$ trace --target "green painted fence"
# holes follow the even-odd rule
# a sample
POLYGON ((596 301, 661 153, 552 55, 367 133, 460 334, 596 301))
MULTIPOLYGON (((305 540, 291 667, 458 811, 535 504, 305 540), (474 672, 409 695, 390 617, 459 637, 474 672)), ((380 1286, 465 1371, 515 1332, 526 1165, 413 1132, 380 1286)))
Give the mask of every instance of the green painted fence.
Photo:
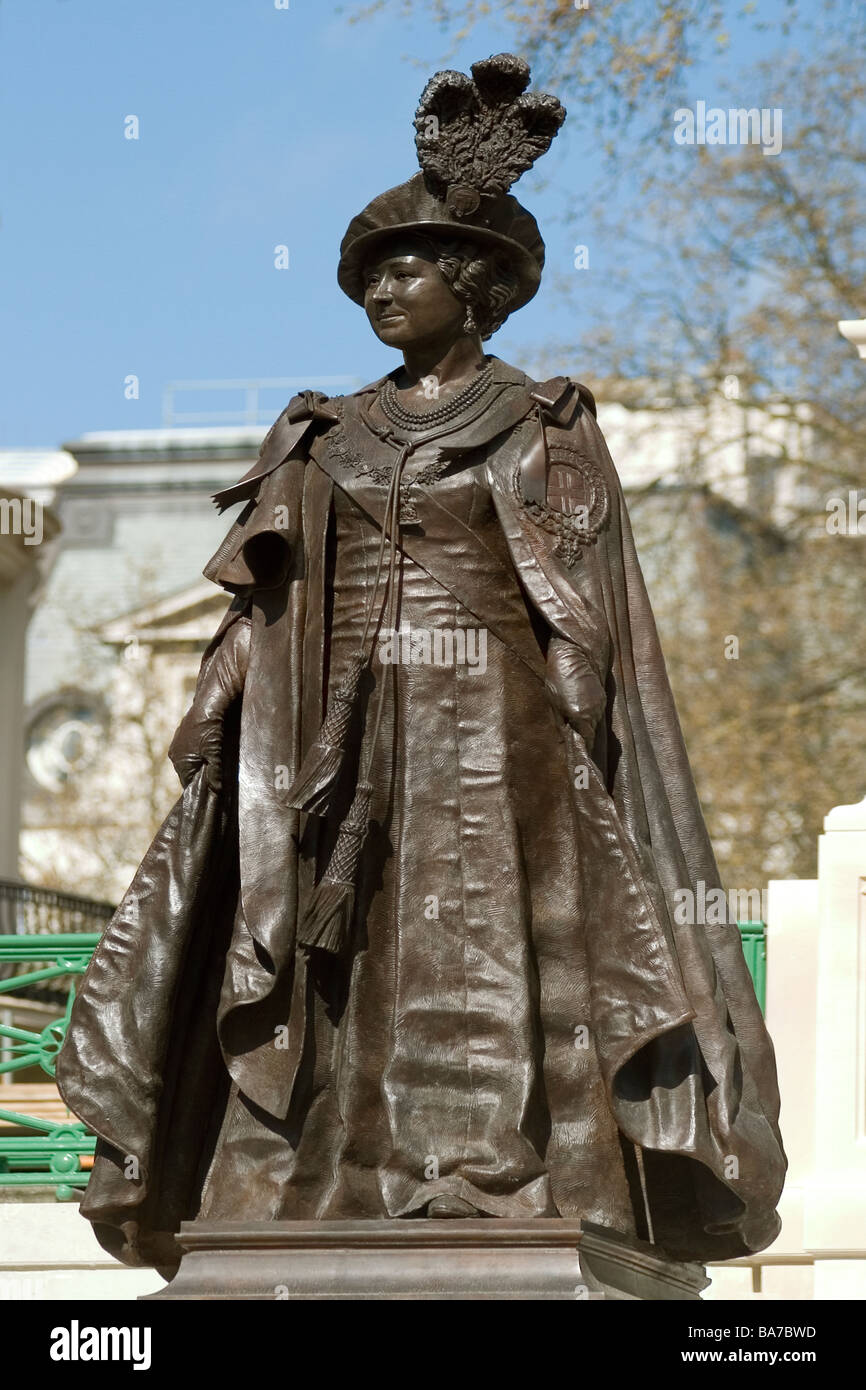
MULTIPOLYGON (((53 1081, 56 1058, 66 1034, 77 978, 83 974, 113 909, 111 905, 17 883, 0 880, 0 1188, 51 1186, 59 1200, 72 1199, 75 1189, 85 1187, 90 1174, 80 1161, 94 1154, 96 1138, 73 1116, 61 1119, 26 1113, 15 1104, 16 1085, 4 1084, 18 1073, 35 1073, 53 1081), (26 1011, 34 1004, 47 1021, 37 1028, 17 1026, 7 1018, 26 1011)), ((58 1110, 56 1102, 47 1109, 58 1110)))
POLYGON ((766 975, 767 971, 766 926, 763 922, 750 921, 739 924, 740 935, 747 966, 750 972, 762 1013, 766 1011, 766 975))

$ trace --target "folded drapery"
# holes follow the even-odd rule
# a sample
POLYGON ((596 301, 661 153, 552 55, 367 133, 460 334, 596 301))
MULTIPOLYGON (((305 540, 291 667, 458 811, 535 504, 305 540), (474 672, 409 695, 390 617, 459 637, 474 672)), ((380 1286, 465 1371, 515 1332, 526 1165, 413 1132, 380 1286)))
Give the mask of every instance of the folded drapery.
MULTIPOLYGON (((684 1258, 721 1259, 761 1249, 778 1233, 775 1208, 784 1175, 773 1052, 748 975, 736 926, 677 925, 672 908, 679 889, 719 883, 618 481, 595 418, 583 402, 542 421, 548 452, 566 447, 585 463, 586 486, 606 491, 601 525, 569 566, 517 484, 530 437, 518 424, 536 409, 527 378, 500 363, 504 399, 522 392, 523 414, 467 447, 474 464, 482 463, 513 565, 527 600, 527 624, 521 640, 502 626, 494 592, 475 593, 459 562, 477 539, 432 506, 429 531, 399 536, 399 546, 515 651, 537 676, 540 701, 550 680, 563 720, 563 751, 573 775, 592 1000, 591 1027, 611 1111, 622 1133, 641 1149, 656 1241, 684 1258)), ((344 401, 340 420, 330 425, 323 402, 311 433, 283 448, 301 421, 292 420, 255 477, 247 506, 205 573, 239 596, 204 660, 208 663, 237 622, 248 617, 249 657, 243 697, 228 709, 219 795, 199 767, 151 848, 95 955, 81 989, 57 1071, 66 1101, 102 1138, 83 1209, 106 1242, 126 1259, 168 1258, 178 1220, 194 1215, 228 1076, 262 1113, 286 1117, 304 1043, 303 993, 296 984, 299 877, 308 872, 298 850, 303 817, 286 796, 327 716, 328 525, 339 468, 325 469, 322 445, 330 428, 362 431, 362 394, 344 401), (123 1158, 132 1153, 142 1161, 139 1185, 123 1179, 123 1158), (273 1047, 274 1031, 289 1023, 286 1048, 273 1047), (258 576, 256 544, 273 552, 258 576)))

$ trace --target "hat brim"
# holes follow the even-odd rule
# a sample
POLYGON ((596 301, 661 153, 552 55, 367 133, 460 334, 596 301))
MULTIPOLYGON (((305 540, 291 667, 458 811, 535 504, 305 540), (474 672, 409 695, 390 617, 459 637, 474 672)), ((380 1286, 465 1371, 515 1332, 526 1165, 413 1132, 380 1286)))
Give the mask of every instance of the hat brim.
POLYGON ((365 293, 363 273, 375 246, 400 234, 439 235, 444 238, 475 241, 482 246, 495 247, 507 255, 518 278, 518 289, 509 311, 513 312, 530 301, 539 289, 543 260, 543 251, 540 259, 510 237, 486 228, 446 221, 415 219, 410 221, 377 228, 356 236, 341 256, 337 274, 338 283, 343 292, 356 303, 363 306, 365 293))

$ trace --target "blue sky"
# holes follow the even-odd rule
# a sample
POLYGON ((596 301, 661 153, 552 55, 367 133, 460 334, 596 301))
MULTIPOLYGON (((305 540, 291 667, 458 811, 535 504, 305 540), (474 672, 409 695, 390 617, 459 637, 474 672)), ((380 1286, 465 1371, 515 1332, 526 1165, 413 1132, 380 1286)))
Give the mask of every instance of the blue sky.
MULTIPOLYGON (((344 298, 334 281, 337 251, 346 223, 372 196, 416 171, 411 118, 423 83, 447 50, 435 26, 386 16, 355 26, 332 5, 294 0, 288 12, 262 0, 6 0, 0 7, 0 123, 3 133, 0 245, 5 342, 0 447, 53 446, 89 430, 156 427, 161 423, 163 388, 174 379, 339 375, 370 379, 395 366, 394 354, 374 340, 361 310, 344 298), (132 373, 140 379, 140 399, 124 399, 124 379, 132 373), (289 246, 290 270, 274 269, 274 246, 289 246), (124 119, 133 114, 141 122, 138 141, 124 139, 124 119)), ((536 214, 548 242, 548 266, 566 272, 585 229, 556 219, 565 202, 593 173, 590 152, 566 129, 544 161, 541 191, 527 175, 517 190, 536 214)), ((540 343, 569 336, 576 309, 558 302, 554 274, 549 274, 537 298, 492 341, 492 349, 530 369, 540 343)), ((487 23, 448 59, 456 67, 509 46, 508 28, 487 23)), ((605 247, 595 262, 595 285, 604 272, 605 247)))

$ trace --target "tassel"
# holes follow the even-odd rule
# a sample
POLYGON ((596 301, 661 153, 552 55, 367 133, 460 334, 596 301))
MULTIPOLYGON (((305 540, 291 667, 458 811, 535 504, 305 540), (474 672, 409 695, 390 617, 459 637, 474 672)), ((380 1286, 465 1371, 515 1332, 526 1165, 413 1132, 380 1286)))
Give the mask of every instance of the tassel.
POLYGON ((353 802, 340 828, 325 874, 314 890, 298 934, 300 945, 314 947, 338 956, 344 950, 348 942, 353 919, 355 899, 355 881, 361 853, 368 829, 368 818, 372 787, 370 783, 362 782, 358 786, 353 802))
POLYGON ((362 655, 357 654, 345 677, 334 692, 327 715, 315 740, 311 746, 293 783, 287 794, 287 804, 295 809, 319 816, 327 816, 331 807, 331 797, 343 765, 346 751, 346 740, 351 724, 362 671, 365 663, 362 655))

